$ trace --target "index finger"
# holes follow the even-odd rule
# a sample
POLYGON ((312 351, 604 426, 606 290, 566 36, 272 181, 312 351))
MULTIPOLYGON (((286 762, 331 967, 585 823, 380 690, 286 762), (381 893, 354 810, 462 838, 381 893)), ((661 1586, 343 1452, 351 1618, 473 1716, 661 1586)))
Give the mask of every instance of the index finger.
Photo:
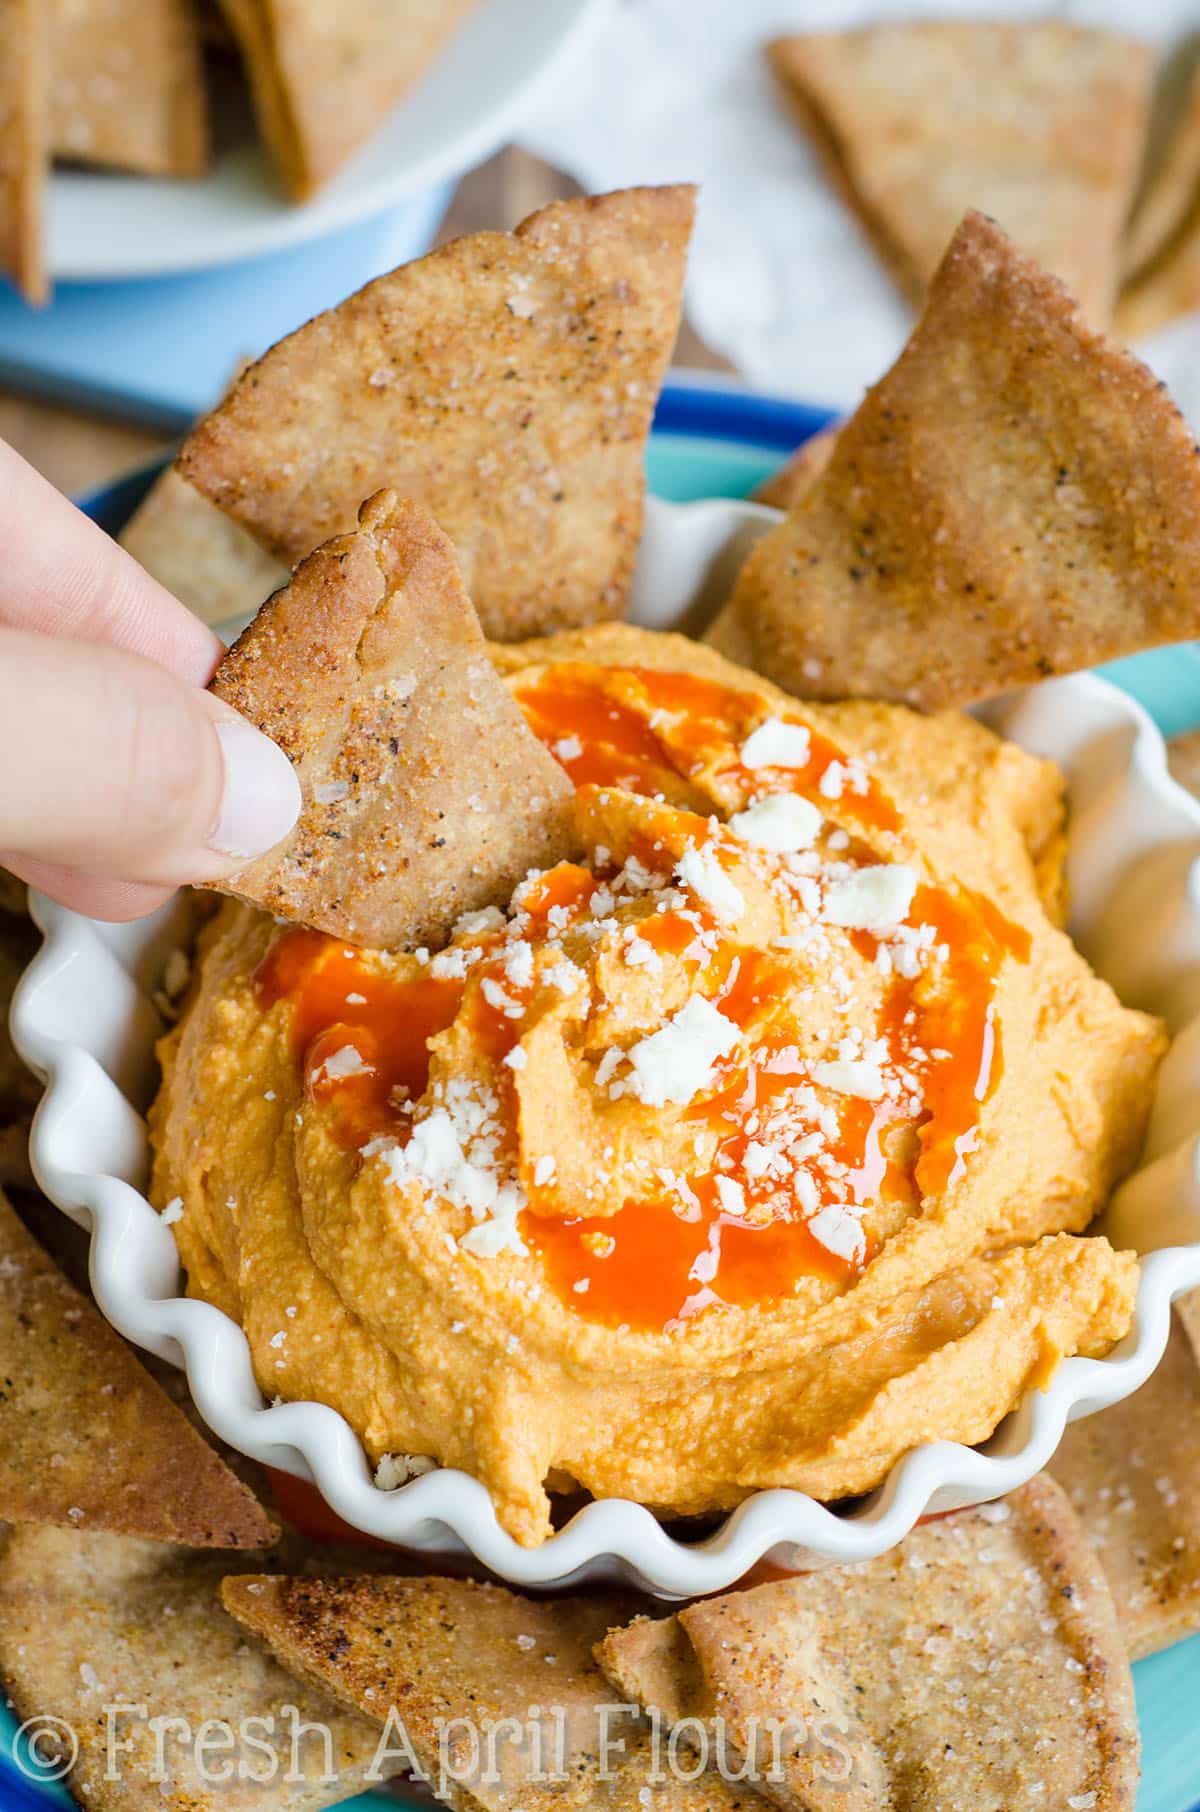
POLYGON ((0 569, 0 625, 79 640, 103 642, 140 655, 199 685, 207 682, 224 649, 218 637, 5 443, 0 442, 0 543, 5 553, 0 569))

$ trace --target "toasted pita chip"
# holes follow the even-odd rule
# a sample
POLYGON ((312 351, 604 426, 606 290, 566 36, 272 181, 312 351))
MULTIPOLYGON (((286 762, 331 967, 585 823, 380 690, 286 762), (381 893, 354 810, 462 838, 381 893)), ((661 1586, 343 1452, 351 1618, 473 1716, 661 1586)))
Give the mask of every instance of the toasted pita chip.
POLYGON ((1200 1365, 1182 1325, 1174 1321, 1166 1353, 1154 1375, 1133 1397, 1069 1426, 1049 1470, 1067 1492, 1104 1570, 1129 1652, 1136 1659, 1167 1647, 1200 1628, 1200 1365))
POLYGON ((222 1583, 222 1602, 296 1675, 387 1725, 393 1709, 423 1775, 457 1812, 643 1812, 754 1812, 762 1803, 754 1792, 737 1790, 711 1771, 694 1783, 659 1775, 648 1798, 655 1755, 649 1725, 627 1706, 616 1705, 591 1653, 610 1625, 628 1615, 628 1600, 603 1596, 535 1602, 497 1586, 453 1579, 233 1578, 222 1583), (498 1733, 489 1755, 485 1737, 472 1741, 466 1727, 498 1733), (442 1735, 464 1721, 452 1745, 442 1735))
POLYGON ((841 430, 828 466, 785 521, 759 541, 742 570, 732 601, 709 635, 714 645, 802 696, 883 698, 937 710, 1200 632, 1200 463, 1191 434, 1156 378, 1126 350, 1086 327, 1061 284, 1019 254, 995 223, 971 213, 955 236, 932 287, 927 309, 899 359, 841 430))
POLYGON ((1122 288, 1137 280, 1175 238, 1200 195, 1200 39, 1190 40, 1162 66, 1156 85, 1156 95, 1149 126, 1142 176, 1127 226, 1122 252, 1122 288))
POLYGON ((784 1806, 811 1812, 880 1807, 892 1812, 1012 1812, 1016 1807, 1080 1805, 1107 1812, 1134 1807, 1139 1748, 1131 1676, 1101 1572, 1063 1493, 1043 1476, 1001 1504, 925 1524, 879 1560, 807 1574, 693 1605, 660 1623, 641 1620, 609 1636, 596 1653, 614 1686, 676 1726, 684 1719, 721 1720, 736 1754, 753 1755, 765 1720, 790 1716, 799 1721, 776 1783, 765 1776, 762 1789, 784 1806))
POLYGON ((289 569, 264 551, 246 530, 204 497, 173 468, 166 469, 157 480, 119 536, 120 543, 150 573, 206 623, 214 624, 253 613, 267 595, 286 582, 289 569))
POLYGON ((45 20, 41 10, 42 0, 0 0, 0 269, 8 274, 31 302, 44 302, 48 289, 44 265, 41 222, 43 193, 48 169, 45 20))
POLYGON ((162 1393, 92 1304, 69 1284, 0 1195, 0 1518, 15 1523, 42 1523, 134 1534, 158 1541, 219 1548, 260 1548, 273 1540, 275 1528, 260 1505, 162 1393))
POLYGON ((45 0, 51 13, 50 135, 56 156, 153 175, 186 177, 202 175, 207 157, 207 120, 202 48, 197 18, 191 0, 45 0))
POLYGON ((1062 277, 1098 326, 1108 322, 1117 285, 1120 239, 1138 171, 1153 68, 1150 50, 1130 38, 1048 20, 1005 23, 961 20, 877 25, 843 33, 788 36, 769 45, 769 59, 842 194, 867 226, 902 289, 918 306, 956 224, 969 208, 994 216, 1023 250, 1062 277))
POLYGON ((79 1752, 69 1775, 70 1790, 89 1812, 310 1812, 349 1796, 392 1770, 373 1771, 379 1729, 298 1685, 221 1610, 217 1585, 230 1560, 99 1534, 28 1528, 14 1531, 0 1559, 0 1679, 20 1718, 60 1719, 76 1733, 79 1752))
POLYGON ((297 200, 307 199, 371 136, 435 58, 477 0, 405 0, 381 7, 376 0, 297 0, 222 0, 226 16, 239 42, 248 69, 261 129, 287 191, 297 200))
POLYGON ((305 800, 297 826, 279 848, 217 885, 272 912, 372 947, 394 948, 442 941, 461 913, 504 902, 530 868, 550 865, 567 850, 571 786, 560 766, 535 738, 491 664, 449 541, 425 509, 384 491, 364 505, 357 533, 335 539, 303 562, 287 587, 269 601, 218 668, 210 688, 280 744, 297 769, 305 800))
POLYGON ((351 530, 361 500, 384 484, 426 505, 453 540, 485 632, 492 640, 509 640, 623 613, 640 534, 644 492, 643 452, 655 401, 678 325, 685 256, 694 204, 692 188, 641 189, 550 205, 510 234, 484 233, 461 239, 377 281, 281 343, 244 374, 226 401, 195 429, 179 456, 183 475, 280 558, 292 563, 334 534, 351 530))
POLYGON ((804 442, 783 466, 757 487, 753 495, 756 501, 787 511, 795 504, 828 464, 841 423, 833 423, 804 442))

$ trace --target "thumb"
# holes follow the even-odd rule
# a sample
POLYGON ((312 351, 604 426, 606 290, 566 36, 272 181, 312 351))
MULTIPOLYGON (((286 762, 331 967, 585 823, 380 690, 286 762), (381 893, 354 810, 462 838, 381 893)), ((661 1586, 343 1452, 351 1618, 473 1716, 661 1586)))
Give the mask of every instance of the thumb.
POLYGON ((284 752, 226 705, 144 657, 114 648, 0 628, 0 847, 40 864, 84 870, 95 876, 165 886, 221 878, 284 838, 301 807, 299 783, 284 752))

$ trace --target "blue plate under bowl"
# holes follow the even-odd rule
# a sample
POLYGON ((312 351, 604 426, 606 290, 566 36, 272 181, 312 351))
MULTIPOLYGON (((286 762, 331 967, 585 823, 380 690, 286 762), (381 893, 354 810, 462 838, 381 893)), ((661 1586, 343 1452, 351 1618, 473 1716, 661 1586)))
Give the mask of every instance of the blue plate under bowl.
MULTIPOLYGON (((676 501, 749 494, 790 452, 829 421, 828 411, 710 383, 669 384, 660 399, 647 459, 649 485, 657 495, 676 501)), ((1200 1746, 1194 1733, 1200 1701, 1200 1640, 1199 1636, 1133 1666, 1143 1747, 1143 1775, 1137 1812, 1200 1812, 1200 1746)), ((1200 726, 1200 653, 1190 644, 1138 655, 1099 670, 1141 701, 1166 735, 1200 726)), ((43 1812, 72 1805, 61 1786, 33 1784, 19 1771, 13 1758, 14 1721, 0 1706, 0 1812, 43 1812)), ((84 509, 112 533, 118 532, 154 478, 156 469, 139 472, 82 500, 84 509)), ((347 1812, 381 1812, 404 1803, 372 1793, 347 1804, 347 1812)))

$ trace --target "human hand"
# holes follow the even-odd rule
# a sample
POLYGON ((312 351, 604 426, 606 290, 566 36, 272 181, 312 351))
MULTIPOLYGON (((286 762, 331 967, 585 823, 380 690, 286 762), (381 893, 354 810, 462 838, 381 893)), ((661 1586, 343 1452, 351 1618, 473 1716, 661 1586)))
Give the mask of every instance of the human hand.
POLYGON ((217 637, 9 448, 0 447, 0 863, 56 899, 93 917, 128 920, 152 910, 180 883, 218 879, 278 842, 296 821, 301 793, 290 763, 274 743, 203 689, 224 649, 217 637))

